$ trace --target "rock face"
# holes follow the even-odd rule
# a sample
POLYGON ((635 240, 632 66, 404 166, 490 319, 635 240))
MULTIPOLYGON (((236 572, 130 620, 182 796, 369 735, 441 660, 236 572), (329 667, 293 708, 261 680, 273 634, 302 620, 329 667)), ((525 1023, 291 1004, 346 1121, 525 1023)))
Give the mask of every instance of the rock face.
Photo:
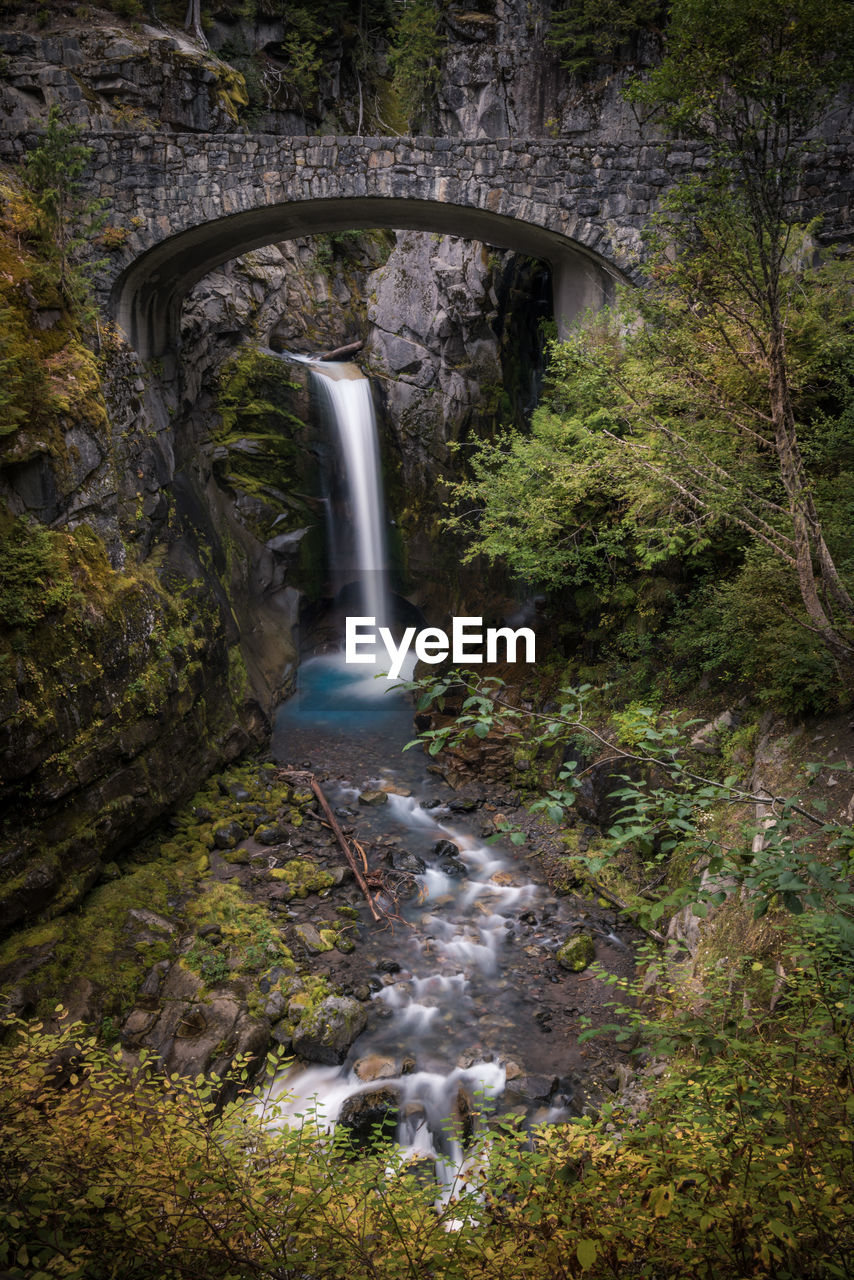
POLYGON ((367 367, 379 383, 386 420, 394 424, 403 486, 409 492, 421 492, 434 481, 436 469, 448 463, 448 442, 464 435, 474 416, 491 398, 494 410, 502 375, 499 343, 492 326, 498 307, 493 272, 485 246, 445 236, 437 239, 424 233, 398 232, 396 246, 387 263, 370 277, 368 316, 372 327, 365 355, 367 367))
POLYGON ((13 72, 5 81, 0 95, 7 127, 30 128, 35 102, 48 108, 56 103, 84 124, 93 125, 111 117, 120 127, 144 128, 156 120, 169 126, 197 130, 220 130, 233 127, 248 101, 242 75, 213 55, 202 51, 179 31, 170 32, 154 26, 85 25, 68 22, 63 30, 51 35, 12 30, 0 32, 0 49, 13 63, 13 72))

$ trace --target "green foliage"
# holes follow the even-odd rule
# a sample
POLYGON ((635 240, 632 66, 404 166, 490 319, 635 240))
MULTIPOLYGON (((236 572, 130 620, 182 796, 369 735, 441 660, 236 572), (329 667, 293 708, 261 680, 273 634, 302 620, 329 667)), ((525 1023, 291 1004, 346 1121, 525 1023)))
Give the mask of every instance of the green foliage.
POLYGON ((84 251, 104 222, 104 202, 87 197, 82 179, 92 151, 79 141, 82 131, 78 125, 62 123, 62 109, 56 105, 51 107, 46 125, 39 141, 25 157, 24 172, 36 210, 36 225, 41 255, 49 278, 56 283, 69 304, 80 316, 91 315, 91 278, 98 264, 84 259, 84 251))
POLYGON ((322 1133, 322 1117, 309 1110, 301 1128, 282 1122, 284 1098, 264 1087, 252 1089, 239 1059, 229 1077, 240 1094, 223 1107, 220 1080, 164 1078, 144 1051, 134 1065, 74 1027, 55 1032, 14 1022, 0 1051, 0 1263, 12 1280, 29 1276, 185 1280, 192 1276, 335 1280, 503 1280, 562 1280, 642 1275, 678 1280, 689 1274, 736 1280, 748 1275, 777 1280, 841 1280, 849 1276, 854 1240, 851 1152, 854 1115, 851 972, 832 933, 803 927, 781 954, 783 963, 741 957, 719 972, 702 1003, 687 999, 684 984, 659 983, 658 1014, 631 1006, 612 1030, 624 1040, 641 1030, 647 1047, 670 1059, 643 1115, 633 1120, 618 1104, 605 1105, 601 1120, 539 1128, 526 1140, 511 1118, 480 1126, 467 1165, 437 1201, 436 1188, 378 1133, 376 1143, 354 1152, 340 1128, 332 1138, 322 1133))
POLYGON ((0 437, 10 435, 19 427, 43 416, 45 400, 49 398, 44 369, 39 361, 21 358, 21 352, 27 352, 32 345, 28 329, 18 307, 0 307, 0 437))
POLYGON ((662 32, 669 5, 661 0, 603 0, 581 0, 568 6, 553 9, 550 16, 547 44, 560 54, 562 66, 574 73, 588 74, 601 65, 636 65, 638 37, 643 33, 650 37, 659 51, 662 43, 662 32))
POLYGON ((831 259, 815 267, 814 228, 793 225, 805 131, 816 127, 853 62, 854 18, 827 0, 762 0, 757 5, 681 0, 672 6, 663 64, 632 83, 631 100, 658 113, 669 127, 708 142, 714 161, 676 187, 648 232, 648 288, 622 300, 613 317, 599 317, 568 343, 554 346, 547 398, 528 435, 510 435, 475 452, 469 480, 457 486, 451 528, 476 532, 469 552, 503 560, 522 578, 553 590, 576 645, 654 670, 667 656, 654 651, 649 637, 663 629, 681 657, 693 650, 697 665, 676 678, 709 671, 756 686, 767 670, 770 685, 761 694, 797 711, 826 709, 845 696, 854 648, 854 547, 852 536, 851 264, 831 259))
POLYGON ((224 982, 233 974, 256 971, 277 964, 289 969, 293 968, 290 953, 264 906, 250 902, 236 883, 213 883, 188 904, 188 919, 196 925, 215 923, 220 927, 222 942, 216 946, 199 937, 183 958, 185 964, 200 975, 209 986, 224 982))
POLYGON ((440 82, 441 61, 446 41, 442 23, 443 0, 402 0, 389 59, 393 74, 392 85, 404 114, 414 132, 425 118, 429 117, 435 92, 440 82))
POLYGON ((713 675, 726 685, 737 682, 750 688, 758 702, 795 716, 832 712, 839 706, 839 676, 832 658, 818 637, 801 623, 797 587, 789 570, 761 545, 750 547, 740 568, 726 580, 703 583, 674 610, 662 640, 673 660, 677 674, 676 685, 685 689, 701 672, 713 675))
POLYGON ((734 0, 679 0, 672 4, 667 31, 666 55, 661 64, 632 86, 631 100, 660 114, 671 128, 715 141, 718 165, 728 156, 738 171, 771 183, 783 173, 791 175, 801 135, 825 112, 838 87, 850 77, 854 52, 854 14, 835 0, 751 0, 749 6, 734 0))
POLYGON ((69 566, 68 545, 70 540, 67 535, 49 530, 42 525, 20 517, 12 521, 4 521, 0 528, 0 616, 5 627, 31 630, 51 614, 64 612, 74 591, 74 585, 69 566))
MULTIPOLYGON (((801 597, 791 507, 768 418, 763 316, 744 309, 727 276, 740 271, 751 242, 729 196, 727 217, 700 257, 671 261, 662 242, 653 289, 640 297, 625 298, 619 313, 599 316, 569 341, 552 347, 548 387, 528 433, 508 433, 473 450, 467 479, 454 486, 454 512, 445 523, 457 533, 474 533, 466 557, 482 554, 510 565, 519 578, 550 588, 579 644, 619 654, 628 662, 645 656, 644 638, 663 631, 678 658, 693 657, 681 680, 712 670, 723 679, 744 681, 762 696, 797 711, 828 709, 840 696, 841 684, 832 659, 801 597)), ((851 581, 854 553, 851 537, 852 404, 846 371, 851 361, 848 275, 837 263, 813 269, 795 252, 780 280, 785 303, 790 394, 805 443, 803 457, 815 516, 840 572, 851 581)))
POLYGON ((360 254, 366 232, 355 230, 347 230, 318 235, 312 238, 314 254, 314 263, 317 269, 330 274, 339 263, 351 254, 360 254))
POLYGON ((562 822, 574 805, 588 768, 577 746, 580 734, 595 751, 607 751, 603 761, 620 781, 610 796, 619 803, 605 841, 586 861, 591 872, 597 873, 630 851, 645 868, 679 863, 678 884, 639 906, 640 920, 651 926, 689 904, 699 915, 741 893, 754 904, 757 919, 777 903, 798 916, 806 910, 820 912, 854 954, 854 898, 849 881, 849 859, 854 848, 854 827, 824 819, 816 806, 806 807, 796 798, 753 794, 732 775, 722 780, 698 774, 691 761, 684 727, 671 715, 660 715, 654 707, 633 703, 613 718, 619 730, 627 730, 628 744, 605 735, 590 724, 585 711, 593 691, 587 686, 562 690, 564 702, 546 714, 510 706, 502 694, 503 682, 497 677, 480 678, 469 672, 453 672, 442 677, 431 676, 402 685, 418 695, 418 707, 441 706, 448 691, 468 690, 460 713, 439 728, 425 731, 407 745, 425 744, 430 754, 497 733, 549 757, 565 759, 557 773, 558 785, 530 807, 562 822), (750 811, 758 803, 773 805, 773 820, 756 841, 757 830, 746 821, 733 843, 731 831, 719 829, 711 819, 724 806, 750 811))

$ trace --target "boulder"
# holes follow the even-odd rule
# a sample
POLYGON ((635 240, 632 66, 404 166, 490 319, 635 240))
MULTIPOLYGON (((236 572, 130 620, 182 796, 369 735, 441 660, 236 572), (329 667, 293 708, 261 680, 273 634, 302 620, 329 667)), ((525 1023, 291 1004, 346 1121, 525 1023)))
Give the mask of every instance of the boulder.
POLYGON ((367 1013, 362 1004, 351 998, 339 996, 329 996, 303 1016, 294 1033, 293 1041, 294 1049, 298 1056, 307 1060, 327 1065, 336 1065, 342 1063, 352 1043, 364 1029, 367 1023, 367 1013))
POLYGON ((397 1090, 388 1086, 353 1095, 345 1100, 339 1113, 338 1124, 346 1128, 354 1142, 364 1146, 374 1141, 393 1137, 397 1126, 400 1108, 400 1097, 397 1090))
POLYGON ((556 953, 556 959, 563 968, 576 973, 581 972, 589 966, 595 959, 595 947, 592 937, 585 933, 580 933, 571 938, 562 945, 556 953))
POLYGON ((216 828, 213 836, 216 847, 221 850, 227 850, 234 849, 239 843, 247 838, 247 832, 235 820, 216 828))

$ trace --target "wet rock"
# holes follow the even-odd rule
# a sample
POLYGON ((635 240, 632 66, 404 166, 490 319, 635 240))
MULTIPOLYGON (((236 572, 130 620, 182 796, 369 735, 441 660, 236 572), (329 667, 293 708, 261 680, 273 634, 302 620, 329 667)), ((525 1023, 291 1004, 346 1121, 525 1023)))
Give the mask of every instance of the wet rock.
POLYGON ((559 1082, 557 1077, 537 1074, 529 1074, 516 1081, 514 1085, 515 1091, 532 1102, 547 1102, 551 1100, 558 1088, 559 1082))
POLYGON ((254 832, 254 838, 260 843, 266 846, 270 846, 282 843, 287 839, 287 832, 278 824, 270 825, 259 825, 254 832))
POLYGON ((248 833, 239 823, 233 821, 216 828, 213 834, 214 842, 217 848, 221 850, 230 850, 235 848, 237 844, 246 839, 248 833))
POLYGON ((581 972, 589 966, 595 959, 595 948, 593 940, 589 934, 581 933, 570 939, 561 946, 556 953, 556 959, 562 967, 572 972, 581 972))
POLYGON ((438 858, 445 857, 456 857, 459 853, 459 849, 457 845, 451 841, 446 839, 442 839, 434 844, 432 850, 433 855, 438 858))
POLYGON ((354 1095, 345 1100, 339 1114, 338 1123, 348 1130, 354 1142, 363 1145, 393 1137, 398 1121, 400 1105, 399 1091, 387 1086, 354 1095))
POLYGON ((389 974, 395 974, 401 972, 401 965, 396 960, 390 959, 384 959, 378 963, 377 968, 379 972, 389 974))
POLYGON ((445 857, 440 860, 439 865, 443 873, 454 878, 460 878, 465 877, 468 873, 468 869, 459 857, 445 857))
POLYGON ((478 798, 466 797, 458 797, 449 802, 448 807, 453 813, 471 812, 478 807, 480 801, 478 798))
POLYGON ((364 1082, 369 1083, 379 1079, 389 1079, 395 1077, 398 1073, 394 1059, 377 1054, 372 1054, 358 1060, 353 1067, 358 1078, 364 1082))
POLYGON ((358 799, 360 804, 368 806, 378 806, 388 802, 388 792, 381 790, 367 789, 360 793, 358 799))
POLYGON ((415 854, 405 850, 402 850, 392 853, 391 863, 395 870, 406 872, 413 875, 418 875, 423 874, 426 870, 427 864, 422 858, 415 854))
POLYGON ((345 997, 329 996, 303 1016, 294 1034, 294 1051, 305 1060, 336 1066, 343 1061, 351 1045, 367 1024, 367 1013, 361 1002, 345 997))

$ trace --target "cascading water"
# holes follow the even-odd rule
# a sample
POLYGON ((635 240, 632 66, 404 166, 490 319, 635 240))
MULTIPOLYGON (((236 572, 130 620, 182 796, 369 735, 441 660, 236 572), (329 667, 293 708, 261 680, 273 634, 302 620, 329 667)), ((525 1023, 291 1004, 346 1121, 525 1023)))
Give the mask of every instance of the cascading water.
POLYGON ((313 383, 334 429, 344 471, 352 536, 334 526, 330 536, 333 574, 341 584, 353 581, 359 583, 359 607, 364 616, 375 617, 377 628, 390 622, 387 552, 383 526, 385 507, 383 496, 376 424, 370 383, 353 364, 312 364, 313 383), (345 549, 351 546, 353 551, 349 555, 345 549))
MULTIPOLYGON (((552 1119, 581 1105, 575 1074, 580 1067, 576 1017, 585 1004, 584 979, 564 974, 554 962, 554 952, 590 912, 574 915, 496 845, 487 845, 471 820, 450 811, 455 793, 438 781, 421 752, 400 753, 411 735, 412 705, 365 669, 346 665, 341 654, 309 658, 300 669, 299 693, 279 710, 273 741, 274 756, 284 763, 299 761, 323 770, 324 788, 342 824, 357 820, 358 836, 369 852, 372 867, 404 870, 411 878, 412 894, 402 907, 400 925, 381 934, 363 915, 355 954, 325 960, 327 974, 340 988, 369 1003, 369 1023, 339 1066, 296 1066, 270 1086, 291 1123, 315 1109, 326 1125, 343 1122, 342 1109, 379 1090, 396 1119, 397 1141, 413 1157, 434 1159, 438 1181, 448 1192, 464 1162, 464 1130, 477 1109, 513 1108, 539 1119, 552 1119), (366 810, 357 801, 365 786, 385 791, 387 802, 366 810), (559 985, 568 1014, 551 1021, 562 1001, 545 997, 546 983, 559 985)), ((370 383, 353 367, 312 364, 315 385, 330 413, 345 472, 352 537, 336 523, 330 540, 339 551, 350 542, 354 550, 335 566, 342 581, 360 583, 359 611, 383 625, 391 619, 383 528, 384 512, 370 383)), ((607 968, 626 971, 626 946, 605 928, 601 910, 596 954, 607 968)), ((289 903, 289 919, 323 924, 316 904, 289 903)))

